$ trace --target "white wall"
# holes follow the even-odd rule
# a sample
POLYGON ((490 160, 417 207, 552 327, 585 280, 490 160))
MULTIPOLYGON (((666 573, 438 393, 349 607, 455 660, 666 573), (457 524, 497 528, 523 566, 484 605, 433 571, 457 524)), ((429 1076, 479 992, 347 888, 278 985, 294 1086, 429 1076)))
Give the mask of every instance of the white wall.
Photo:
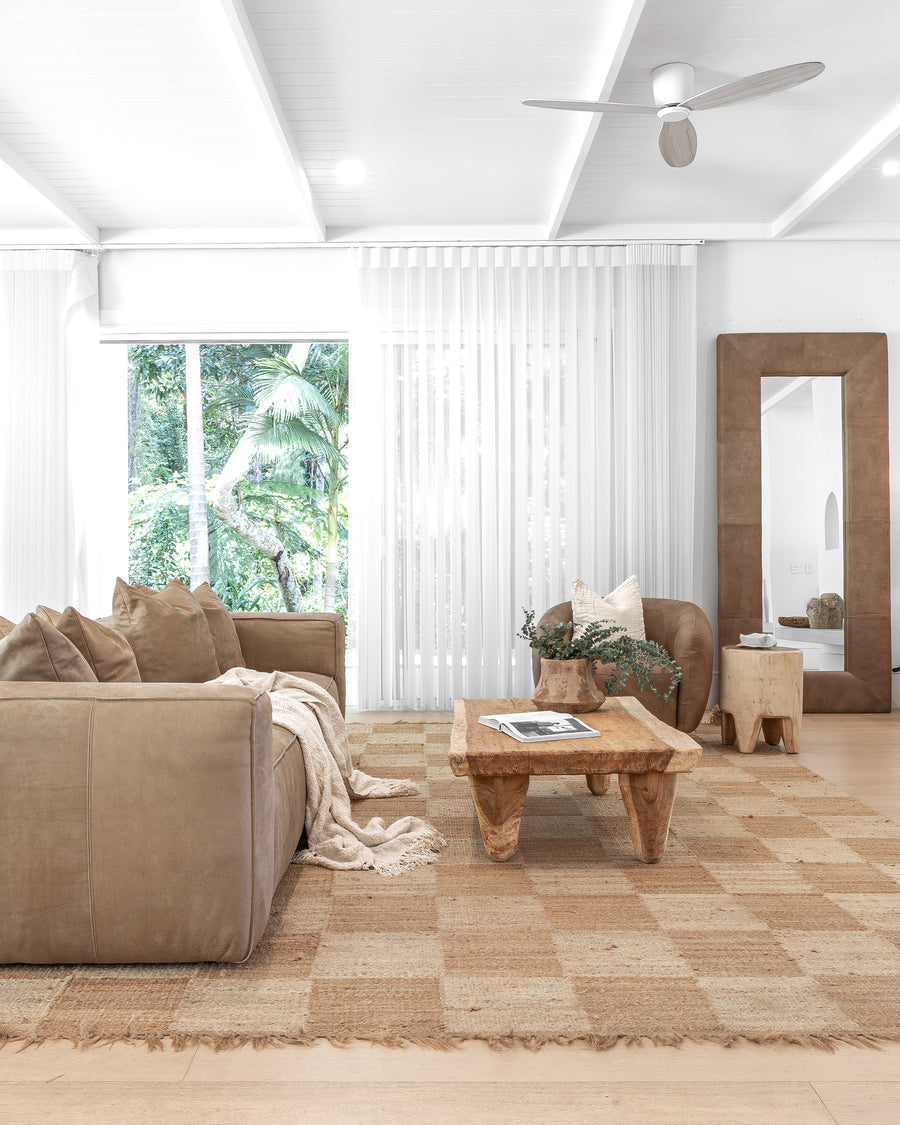
POLYGON ((105 251, 100 262, 100 323, 104 339, 220 339, 275 338, 300 339, 308 336, 319 339, 346 337, 356 294, 351 250, 345 246, 290 248, 126 249, 105 251))
POLYGON ((844 597, 843 528, 844 505, 843 482, 843 408, 841 380, 825 377, 811 379, 811 387, 815 428, 815 472, 817 493, 815 499, 816 525, 816 540, 818 544, 818 593, 835 592, 844 597), (826 528, 828 497, 833 496, 839 525, 836 531, 840 545, 829 549, 826 544, 826 528))
POLYGON ((816 478, 811 462, 815 448, 810 389, 808 383, 802 390, 775 405, 764 415, 762 422, 767 431, 768 462, 763 458, 764 475, 763 486, 764 510, 768 507, 769 527, 769 556, 762 573, 768 577, 773 623, 780 616, 804 615, 809 598, 820 594, 818 573, 806 569, 816 565, 818 537, 816 478), (792 564, 799 568, 792 574, 792 564))
MULTIPOLYGON (((893 664, 900 663, 900 366, 900 242, 751 242, 706 244, 700 248, 698 305, 700 325, 699 353, 702 413, 697 464, 701 472, 702 549, 698 567, 700 583, 699 601, 714 623, 717 615, 716 552, 717 514, 715 495, 716 467, 716 335, 729 332, 789 332, 882 331, 888 335, 890 378, 893 664)), ((895 685, 894 704, 900 704, 900 690, 895 685)))

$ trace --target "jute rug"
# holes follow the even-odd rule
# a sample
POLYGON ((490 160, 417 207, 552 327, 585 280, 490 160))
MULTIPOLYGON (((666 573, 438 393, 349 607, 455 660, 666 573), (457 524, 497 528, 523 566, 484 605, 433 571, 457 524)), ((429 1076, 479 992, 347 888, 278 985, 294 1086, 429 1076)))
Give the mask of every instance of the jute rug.
POLYGON ((65 1038, 83 1045, 120 1040, 225 1047, 365 1039, 396 1046, 412 1042, 443 1048, 473 1038, 499 1045, 581 1041, 603 1049, 623 1041, 789 1042, 829 1048, 839 1042, 867 1045, 900 1038, 900 828, 804 768, 800 759, 761 746, 751 757, 720 746, 716 727, 700 728, 706 748, 701 768, 680 778, 666 857, 654 867, 636 861, 615 780, 606 796, 593 797, 580 778, 534 779, 527 799, 518 851, 509 863, 494 864, 483 851, 466 780, 454 778, 446 765, 450 724, 354 725, 354 755, 360 767, 379 776, 414 777, 423 785, 420 797, 370 801, 357 807, 357 817, 418 815, 437 825, 450 841, 439 862, 390 880, 370 872, 334 873, 320 868, 290 867, 278 890, 270 925, 254 957, 244 965, 0 967, 0 1039, 29 1043, 65 1038))

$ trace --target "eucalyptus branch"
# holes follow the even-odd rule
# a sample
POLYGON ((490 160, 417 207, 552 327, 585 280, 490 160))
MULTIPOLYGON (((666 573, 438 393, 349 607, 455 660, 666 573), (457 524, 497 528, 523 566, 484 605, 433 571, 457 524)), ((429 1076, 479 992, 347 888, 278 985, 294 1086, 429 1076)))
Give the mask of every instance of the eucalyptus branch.
POLYGON ((648 687, 659 697, 666 701, 682 679, 682 671, 664 648, 654 641, 637 639, 628 635, 622 627, 606 622, 591 622, 576 636, 574 622, 534 625, 534 610, 524 610, 525 620, 519 635, 545 659, 562 660, 589 659, 597 666, 612 667, 605 680, 606 692, 613 694, 620 690, 631 675, 641 692, 648 687), (669 676, 668 689, 661 697, 654 674, 669 676))

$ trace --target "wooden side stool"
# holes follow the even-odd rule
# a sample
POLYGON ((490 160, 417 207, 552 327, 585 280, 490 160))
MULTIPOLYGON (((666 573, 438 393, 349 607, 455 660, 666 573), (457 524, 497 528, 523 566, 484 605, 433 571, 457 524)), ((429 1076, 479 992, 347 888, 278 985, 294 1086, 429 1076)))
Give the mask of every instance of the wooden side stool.
POLYGON ((786 751, 793 754, 798 752, 802 707, 803 663, 802 652, 797 649, 777 647, 761 649, 730 645, 721 649, 720 682, 720 699, 722 742, 727 745, 737 742, 740 753, 753 753, 761 731, 767 743, 774 745, 783 740, 786 751))

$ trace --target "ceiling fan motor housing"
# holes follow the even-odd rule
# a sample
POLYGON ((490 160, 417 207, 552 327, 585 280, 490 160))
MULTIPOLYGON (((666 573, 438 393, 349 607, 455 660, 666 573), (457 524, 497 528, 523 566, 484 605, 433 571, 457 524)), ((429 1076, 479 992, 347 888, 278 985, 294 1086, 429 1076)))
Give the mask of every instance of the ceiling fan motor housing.
MULTIPOLYGON (((676 107, 693 95, 694 75, 694 68, 691 64, 680 62, 670 62, 654 68, 651 74, 654 103, 660 110, 676 107)), ((661 111, 657 113, 661 120, 682 120, 689 115, 687 111, 682 111, 678 117, 672 116, 664 117, 661 111)))
POLYGON ((677 105, 660 107, 657 112, 657 118, 663 122, 670 123, 686 120, 690 115, 690 110, 686 107, 677 105))

